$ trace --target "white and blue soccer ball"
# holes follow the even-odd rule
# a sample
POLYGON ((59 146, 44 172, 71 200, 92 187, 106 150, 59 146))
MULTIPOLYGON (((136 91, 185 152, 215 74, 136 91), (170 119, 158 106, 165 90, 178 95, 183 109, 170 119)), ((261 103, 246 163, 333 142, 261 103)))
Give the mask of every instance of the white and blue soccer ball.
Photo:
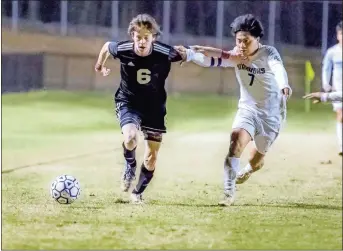
POLYGON ((52 198, 56 200, 58 203, 63 204, 70 204, 74 202, 80 195, 80 185, 77 179, 74 177, 70 175, 62 175, 58 177, 52 182, 51 186, 50 191, 52 198))

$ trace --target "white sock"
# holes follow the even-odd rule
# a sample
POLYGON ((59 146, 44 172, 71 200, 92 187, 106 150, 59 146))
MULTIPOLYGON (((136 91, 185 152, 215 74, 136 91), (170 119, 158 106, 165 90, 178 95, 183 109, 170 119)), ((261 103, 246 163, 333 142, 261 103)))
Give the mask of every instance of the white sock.
POLYGON ((235 192, 236 178, 237 174, 239 170, 240 158, 233 157, 229 157, 225 162, 224 169, 224 191, 226 191, 235 192))
POLYGON ((249 162, 244 168, 244 170, 242 171, 247 172, 253 172, 253 170, 249 162))
POLYGON ((338 140, 339 146, 339 151, 342 152, 342 124, 341 122, 337 122, 336 127, 338 140))

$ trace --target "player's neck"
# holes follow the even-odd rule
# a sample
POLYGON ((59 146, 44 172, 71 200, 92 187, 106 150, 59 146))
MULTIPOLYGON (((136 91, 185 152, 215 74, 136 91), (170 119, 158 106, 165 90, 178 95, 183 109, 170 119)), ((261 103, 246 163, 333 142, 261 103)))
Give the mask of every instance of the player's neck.
POLYGON ((262 45, 260 43, 257 45, 258 46, 254 48, 253 52, 249 55, 247 56, 251 57, 255 55, 258 51, 262 45))

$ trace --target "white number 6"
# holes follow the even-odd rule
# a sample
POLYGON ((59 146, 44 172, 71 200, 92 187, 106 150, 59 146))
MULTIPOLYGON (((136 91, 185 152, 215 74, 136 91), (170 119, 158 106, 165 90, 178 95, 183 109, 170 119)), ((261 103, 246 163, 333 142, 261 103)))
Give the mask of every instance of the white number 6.
POLYGON ((151 78, 150 74, 151 74, 150 70, 146 69, 141 69, 137 71, 137 82, 140 84, 146 84, 150 82, 151 78))

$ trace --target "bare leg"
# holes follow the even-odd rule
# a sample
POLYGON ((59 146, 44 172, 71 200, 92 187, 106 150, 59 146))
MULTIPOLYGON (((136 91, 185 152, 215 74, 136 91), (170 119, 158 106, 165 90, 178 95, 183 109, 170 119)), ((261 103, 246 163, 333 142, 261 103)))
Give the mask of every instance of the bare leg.
POLYGON ((131 195, 131 199, 133 203, 140 204, 143 202, 142 199, 142 194, 147 187, 151 180, 152 180, 154 171, 156 167, 157 156, 161 145, 161 142, 157 141, 146 140, 145 142, 146 148, 145 146, 144 160, 141 167, 141 172, 139 178, 139 180, 131 195))
POLYGON ((227 206, 232 205, 234 201, 236 186, 236 177, 239 170, 239 163, 241 155, 247 145, 251 140, 251 136, 246 130, 242 129, 234 129, 231 134, 230 146, 229 151, 225 159, 224 170, 224 200, 219 203, 220 205, 227 206))

